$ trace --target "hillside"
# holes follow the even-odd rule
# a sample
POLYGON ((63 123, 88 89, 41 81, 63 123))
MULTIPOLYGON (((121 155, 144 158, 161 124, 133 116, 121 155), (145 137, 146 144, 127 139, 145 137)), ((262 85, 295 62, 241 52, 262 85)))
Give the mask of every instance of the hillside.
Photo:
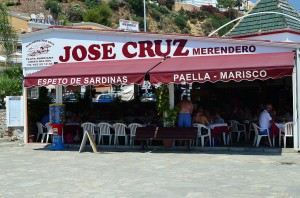
MULTIPOLYGON (((138 21, 140 24, 140 31, 144 31, 143 6, 143 0, 128 0, 124 1, 112 0, 101 1, 97 0, 29 0, 24 2, 16 0, 15 4, 11 4, 7 8, 11 11, 30 14, 44 13, 44 15, 50 14, 57 20, 62 20, 64 25, 68 25, 74 22, 78 22, 85 21, 94 22, 117 29, 119 25, 119 19, 124 19, 138 21)), ((158 0, 158 2, 149 1, 147 5, 147 31, 151 32, 166 33, 174 33, 198 35, 207 35, 215 29, 238 16, 238 12, 232 9, 224 12, 222 12, 211 6, 203 6, 200 8, 195 8, 191 11, 181 9, 178 12, 174 11, 174 0, 158 0)), ((227 32, 232 26, 218 33, 222 35, 227 32)))

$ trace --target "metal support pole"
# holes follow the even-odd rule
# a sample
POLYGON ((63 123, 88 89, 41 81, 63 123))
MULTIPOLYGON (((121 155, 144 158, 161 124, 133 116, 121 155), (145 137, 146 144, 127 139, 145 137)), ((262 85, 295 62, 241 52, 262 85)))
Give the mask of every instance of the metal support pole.
POLYGON ((300 144, 299 146, 300 140, 299 127, 300 119, 299 115, 300 109, 300 86, 298 86, 298 83, 300 79, 300 68, 299 70, 300 62, 300 49, 297 49, 296 53, 295 66, 294 68, 296 69, 296 76, 297 77, 293 78, 293 92, 296 91, 296 93, 292 93, 296 95, 293 103, 295 103, 294 106, 293 120, 294 128, 294 148, 295 150, 299 150, 300 148, 300 144))
POLYGON ((172 110, 174 108, 175 104, 173 103, 175 103, 174 88, 174 83, 169 83, 168 86, 169 91, 169 95, 170 109, 172 110))
POLYGON ((144 0, 144 32, 147 32, 147 28, 146 17, 146 0, 144 0))

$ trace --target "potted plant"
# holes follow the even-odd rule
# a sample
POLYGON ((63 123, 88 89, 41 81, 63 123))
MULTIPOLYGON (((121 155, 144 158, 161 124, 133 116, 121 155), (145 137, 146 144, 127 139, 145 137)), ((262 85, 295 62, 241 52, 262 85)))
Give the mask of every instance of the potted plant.
MULTIPOLYGON (((172 109, 170 109, 169 95, 169 91, 167 85, 162 85, 156 89, 157 103, 156 102, 157 107, 157 111, 159 115, 161 115, 165 127, 175 127, 176 120, 179 112, 179 107, 177 106, 172 109)), ((165 147, 171 147, 172 145, 172 140, 164 140, 163 143, 165 147)))

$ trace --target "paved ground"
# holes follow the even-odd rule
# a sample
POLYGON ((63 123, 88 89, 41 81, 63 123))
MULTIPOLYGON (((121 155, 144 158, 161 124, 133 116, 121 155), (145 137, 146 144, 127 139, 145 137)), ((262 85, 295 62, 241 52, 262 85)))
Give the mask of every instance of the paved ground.
POLYGON ((67 151, 51 151, 34 146, 19 147, 14 145, 0 147, 0 197, 104 197, 127 197, 131 198, 164 197, 176 198, 185 197, 189 198, 218 197, 273 197, 277 198, 286 197, 300 197, 300 157, 298 153, 260 152, 199 151, 172 151, 168 150, 124 151, 113 152, 105 151, 95 154, 90 149, 80 154, 77 147, 67 151))

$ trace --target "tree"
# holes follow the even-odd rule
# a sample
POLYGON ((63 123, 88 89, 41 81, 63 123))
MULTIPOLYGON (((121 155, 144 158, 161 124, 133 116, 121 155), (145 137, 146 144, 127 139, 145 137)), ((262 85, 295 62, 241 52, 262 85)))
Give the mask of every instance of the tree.
POLYGON ((187 22, 182 16, 178 15, 177 15, 174 20, 175 24, 180 28, 182 29, 186 27, 187 26, 187 22))
POLYGON ((21 68, 18 66, 12 66, 7 69, 0 72, 0 88, 1 86, 0 93, 0 102, 3 102, 4 98, 7 96, 21 95, 22 93, 22 81, 21 83, 22 72, 21 68))
POLYGON ((118 0, 110 0, 108 4, 111 9, 115 11, 117 11, 119 8, 119 4, 120 4, 118 0))
POLYGON ((92 9, 88 9, 84 16, 84 21, 91 22, 93 22, 104 25, 109 26, 111 25, 111 18, 113 14, 113 12, 110 8, 106 3, 102 3, 97 7, 92 9))
POLYGON ((132 10, 134 10, 135 14, 139 16, 143 16, 144 12, 144 5, 143 0, 128 0, 129 5, 130 5, 132 10))
POLYGON ((82 7, 78 4, 71 4, 71 5, 67 12, 68 16, 68 20, 72 22, 81 22, 83 19, 84 11, 82 7))
POLYGON ((245 0, 236 0, 235 6, 239 8, 237 9, 240 10, 240 8, 243 4, 243 1, 245 0))
POLYGON ((58 1, 56 0, 47 0, 47 2, 45 4, 45 9, 50 10, 50 11, 52 15, 55 20, 57 19, 59 14, 60 14, 62 10, 61 11, 61 6, 60 6, 58 1))
POLYGON ((100 4, 100 0, 84 0, 84 2, 88 7, 90 9, 95 7, 100 4))
POLYGON ((218 3, 217 4, 218 7, 227 8, 231 8, 235 6, 236 4, 236 0, 217 0, 218 3))
POLYGON ((11 63, 11 56, 14 51, 14 47, 16 46, 17 39, 18 37, 16 33, 10 23, 8 17, 8 13, 4 3, 0 3, 0 45, 1 45, 0 48, 3 48, 6 56, 6 63, 9 64, 11 63))

